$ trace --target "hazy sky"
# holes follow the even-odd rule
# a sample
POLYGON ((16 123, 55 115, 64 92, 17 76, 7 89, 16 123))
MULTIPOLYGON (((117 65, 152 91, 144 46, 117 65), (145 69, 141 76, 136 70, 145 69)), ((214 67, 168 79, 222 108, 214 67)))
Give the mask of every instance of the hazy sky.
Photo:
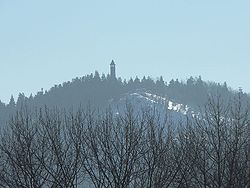
POLYGON ((52 86, 95 71, 105 74, 109 72, 109 64, 113 58, 117 65, 117 74, 123 78, 147 75, 157 78, 162 75, 167 82, 172 78, 184 80, 190 76, 197 76, 201 75, 204 80, 210 80, 218 82, 226 81, 228 85, 236 89, 241 86, 245 92, 250 92, 250 0, 97 0, 6 0, 0 0, 0 99, 5 102, 9 101, 10 95, 17 96, 20 91, 28 95, 35 93, 42 88, 48 89, 52 86))

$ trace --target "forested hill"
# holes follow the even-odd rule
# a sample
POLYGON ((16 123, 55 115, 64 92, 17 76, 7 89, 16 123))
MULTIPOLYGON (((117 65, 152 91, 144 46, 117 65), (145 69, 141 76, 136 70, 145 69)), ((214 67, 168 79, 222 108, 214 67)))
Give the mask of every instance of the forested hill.
MULTIPOLYGON (((39 107, 44 106, 64 108, 78 107, 80 105, 85 106, 83 105, 90 104, 96 107, 107 107, 109 101, 120 97, 121 95, 141 90, 145 91, 165 97, 173 101, 193 107, 201 106, 206 102, 209 95, 214 93, 222 95, 225 99, 229 98, 233 98, 236 92, 229 88, 226 83, 222 84, 211 82, 204 82, 201 77, 195 78, 191 77, 185 81, 173 80, 173 79, 167 82, 161 77, 156 80, 145 76, 140 80, 137 76, 135 79, 123 80, 121 78, 115 79, 112 78, 108 75, 100 75, 97 71, 93 74, 87 75, 80 78, 76 78, 58 85, 56 85, 47 91, 40 90, 35 96, 25 96, 24 94, 20 93, 16 102, 14 100, 11 96, 10 102, 6 104, 0 102, 0 120, 5 120, 15 111, 25 105, 32 107, 39 107)), ((250 97, 246 94, 242 94, 248 101, 250 97)))

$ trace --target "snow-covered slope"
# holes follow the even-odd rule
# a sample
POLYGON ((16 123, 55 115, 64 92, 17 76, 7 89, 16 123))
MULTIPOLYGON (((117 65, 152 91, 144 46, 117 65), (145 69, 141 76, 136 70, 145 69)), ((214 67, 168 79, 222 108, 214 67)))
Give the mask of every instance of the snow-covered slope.
POLYGON ((175 102, 170 100, 166 97, 164 97, 150 93, 149 91, 138 91, 134 92, 125 94, 116 100, 112 99, 109 101, 110 105, 115 113, 117 114, 121 113, 125 110, 127 105, 131 105, 135 111, 139 112, 144 109, 154 109, 161 113, 167 113, 171 115, 175 119, 185 118, 187 114, 188 115, 194 116, 194 112, 189 106, 175 102))
POLYGON ((145 93, 146 97, 157 103, 159 103, 165 105, 165 107, 169 110, 181 113, 186 116, 189 111, 189 107, 186 105, 181 104, 171 101, 164 97, 163 97, 153 94, 146 92, 145 93))

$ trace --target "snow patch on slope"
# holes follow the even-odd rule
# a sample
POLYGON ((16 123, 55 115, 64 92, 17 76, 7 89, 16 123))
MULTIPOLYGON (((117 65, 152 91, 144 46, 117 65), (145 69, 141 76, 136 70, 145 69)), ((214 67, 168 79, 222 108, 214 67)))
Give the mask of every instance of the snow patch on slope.
POLYGON ((177 103, 174 102, 167 99, 168 98, 163 97, 153 94, 147 93, 146 91, 145 95, 149 98, 156 103, 157 103, 156 101, 160 102, 161 103, 166 106, 168 110, 170 110, 174 111, 179 112, 185 115, 187 114, 190 108, 186 105, 181 104, 177 103))
POLYGON ((166 97, 163 97, 149 92, 141 91, 136 91, 136 92, 124 94, 122 97, 115 101, 114 100, 110 100, 111 104, 114 108, 117 107, 122 108, 126 103, 133 104, 131 105, 138 109, 151 107, 149 108, 156 108, 158 111, 163 112, 167 110, 178 113, 178 114, 187 115, 187 114, 191 115, 194 113, 191 109, 191 108, 186 105, 175 102, 170 100, 166 97))

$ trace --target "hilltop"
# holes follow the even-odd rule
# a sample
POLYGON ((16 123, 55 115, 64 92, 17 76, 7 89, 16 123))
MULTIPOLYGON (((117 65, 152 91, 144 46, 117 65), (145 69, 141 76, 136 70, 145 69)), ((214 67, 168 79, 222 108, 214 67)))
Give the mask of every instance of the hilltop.
MULTIPOLYGON (((127 80, 104 74, 100 75, 97 70, 95 73, 75 78, 70 81, 57 85, 55 85, 48 90, 44 91, 38 91, 36 95, 25 96, 23 93, 20 93, 16 102, 12 96, 8 104, 0 103, 0 118, 2 121, 8 119, 10 115, 24 106, 28 106, 32 108, 48 106, 49 107, 56 107, 66 109, 77 108, 81 105, 82 106, 90 105, 95 108, 104 109, 110 105, 110 101, 117 101, 121 98, 132 93, 144 92, 152 95, 156 95, 178 104, 185 106, 187 105, 195 110, 204 105, 208 98, 208 96, 214 94, 223 96, 225 100, 234 98, 235 94, 239 92, 233 90, 224 83, 223 84, 212 82, 204 82, 200 76, 195 78, 191 77, 185 81, 180 81, 177 79, 173 79, 169 81, 165 81, 161 75, 156 81, 153 78, 144 76, 141 80, 137 77, 127 80)), ((242 95, 248 102, 250 98, 248 94, 245 93, 242 95)))

